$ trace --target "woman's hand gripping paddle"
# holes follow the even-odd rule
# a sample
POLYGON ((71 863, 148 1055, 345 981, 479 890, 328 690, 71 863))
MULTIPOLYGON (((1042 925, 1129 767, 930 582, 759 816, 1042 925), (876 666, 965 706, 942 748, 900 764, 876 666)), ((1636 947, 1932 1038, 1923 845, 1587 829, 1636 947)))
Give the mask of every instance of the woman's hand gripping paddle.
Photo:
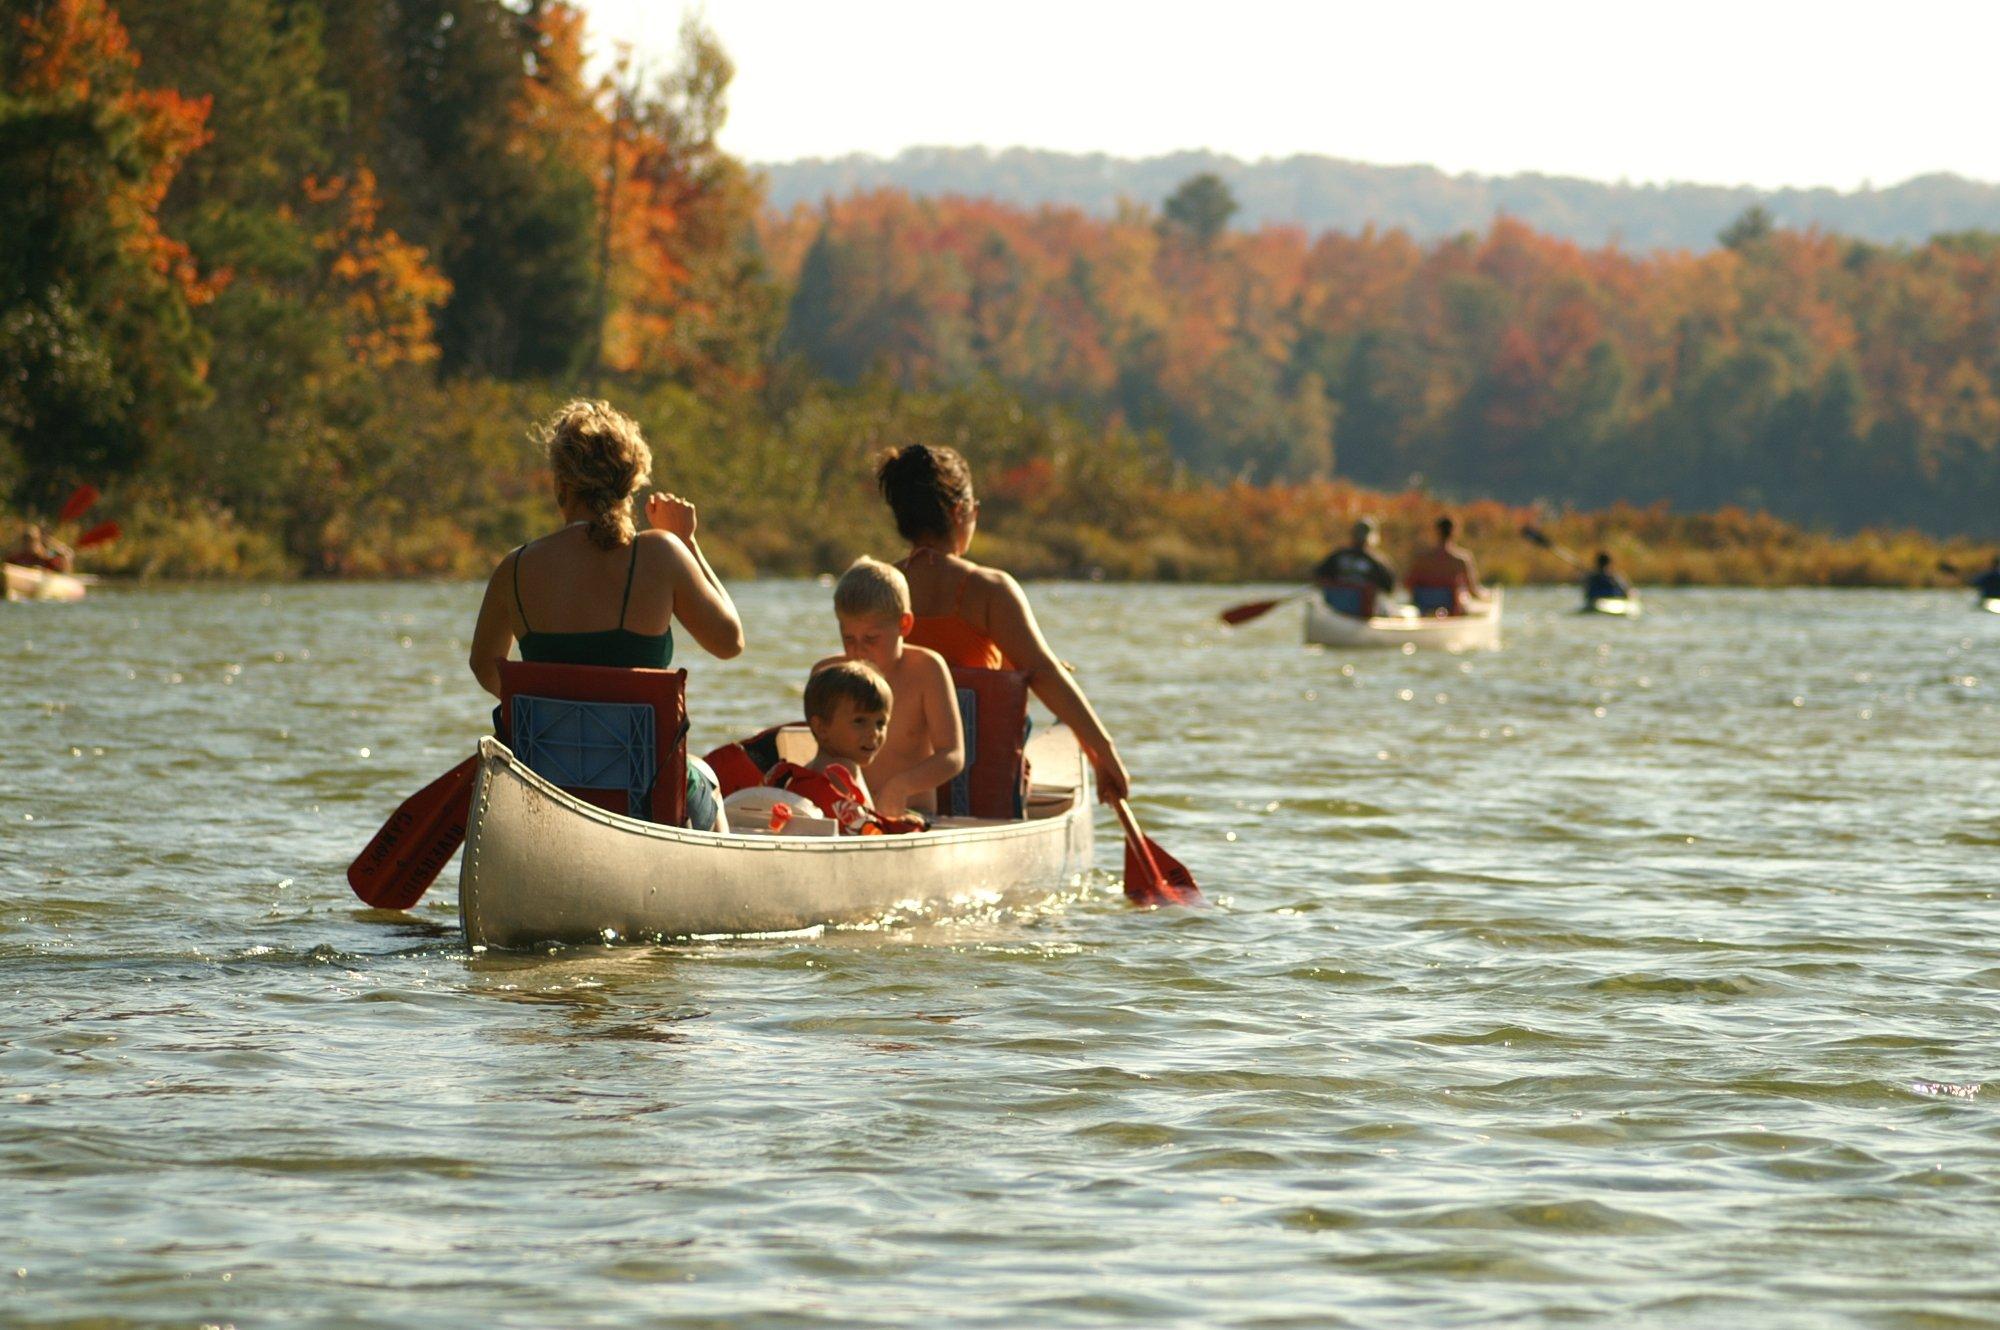
POLYGON ((1274 599, 1245 603, 1222 611, 1219 617, 1226 625, 1237 626, 1261 617, 1279 606, 1308 595, 1312 592, 1308 589, 1274 599))
POLYGON ((388 820, 347 870, 348 881, 356 896, 370 906, 383 909, 407 909, 420 899, 464 839, 479 760, 475 755, 407 799, 388 820))
POLYGON ((1127 801, 1122 799, 1113 804, 1125 832, 1125 894, 1133 903, 1145 906, 1181 905, 1202 906, 1207 903, 1190 872, 1143 833, 1127 801))

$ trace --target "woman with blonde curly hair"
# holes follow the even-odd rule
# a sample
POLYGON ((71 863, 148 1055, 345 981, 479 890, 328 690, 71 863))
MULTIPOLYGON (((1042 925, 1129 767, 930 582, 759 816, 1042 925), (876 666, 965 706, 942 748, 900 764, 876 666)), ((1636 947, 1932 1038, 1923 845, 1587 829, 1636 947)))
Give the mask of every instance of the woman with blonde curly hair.
POLYGON ((672 624, 677 618, 697 644, 717 658, 730 659, 743 650, 743 627, 731 597, 698 548, 696 507, 678 496, 656 492, 647 500, 648 531, 635 532, 632 499, 649 482, 652 456, 636 422, 602 401, 577 400, 562 407, 542 429, 557 504, 566 525, 507 554, 490 577, 474 632, 468 664, 481 686, 497 697, 501 694, 500 666, 517 642, 525 661, 637 668, 667 668, 673 658, 672 624))

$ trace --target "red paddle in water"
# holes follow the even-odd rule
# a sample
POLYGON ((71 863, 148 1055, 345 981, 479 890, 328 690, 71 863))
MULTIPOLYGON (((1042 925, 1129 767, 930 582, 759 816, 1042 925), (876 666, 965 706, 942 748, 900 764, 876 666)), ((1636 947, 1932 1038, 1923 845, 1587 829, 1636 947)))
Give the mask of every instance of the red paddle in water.
POLYGON ((74 543, 74 548, 83 549, 117 540, 122 536, 122 527, 115 519, 100 524, 79 536, 74 543))
POLYGON ((1234 626, 1249 622, 1261 617, 1281 605, 1310 594, 1310 588, 1277 598, 1238 605, 1222 611, 1219 617, 1226 624, 1234 626))
POLYGON ((474 755, 410 797, 395 812, 346 871, 350 887, 365 904, 381 909, 407 909, 420 899, 464 839, 479 759, 474 755))
POLYGON ((100 491, 93 485, 83 484, 73 491, 59 512, 58 523, 67 523, 79 518, 100 498, 100 491))
POLYGON ((1207 904, 1190 871, 1143 833, 1127 801, 1120 799, 1113 806, 1125 831, 1125 894, 1133 903, 1146 906, 1180 905, 1200 906, 1207 904))

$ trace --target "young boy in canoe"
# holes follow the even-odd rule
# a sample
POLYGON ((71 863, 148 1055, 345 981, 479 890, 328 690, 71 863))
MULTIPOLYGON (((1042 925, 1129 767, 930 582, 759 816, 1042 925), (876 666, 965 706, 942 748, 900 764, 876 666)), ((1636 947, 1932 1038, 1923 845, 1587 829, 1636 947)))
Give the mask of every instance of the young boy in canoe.
POLYGON ((836 584, 833 603, 845 654, 816 664, 816 673, 842 660, 863 662, 879 672, 895 701, 885 738, 868 771, 877 810, 890 817, 912 810, 928 815, 936 812, 936 788, 957 776, 965 767, 965 739, 950 668, 939 653, 904 641, 913 624, 909 587, 903 573, 892 565, 865 556, 853 563, 836 584))
POLYGON ((865 662, 839 660, 816 671, 807 684, 804 701, 806 719, 818 749, 811 763, 802 765, 783 760, 766 773, 765 784, 803 795, 840 823, 844 834, 873 834, 922 830, 926 824, 920 816, 888 816, 875 809, 863 772, 878 755, 890 726, 893 697, 881 674, 865 662))

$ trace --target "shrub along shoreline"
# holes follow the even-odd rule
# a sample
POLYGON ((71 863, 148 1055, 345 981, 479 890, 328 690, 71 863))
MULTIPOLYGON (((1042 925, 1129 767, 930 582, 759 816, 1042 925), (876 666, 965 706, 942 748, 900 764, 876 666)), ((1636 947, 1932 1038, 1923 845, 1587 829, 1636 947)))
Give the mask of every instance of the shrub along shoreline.
MULTIPOLYGON (((1622 573, 1640 586, 1845 587, 1939 587, 1959 584, 1939 566, 1947 560, 1970 575, 1992 556, 1983 548, 1906 531, 1869 531, 1841 536, 1810 532, 1765 514, 1732 509, 1697 515, 1623 505, 1596 512, 1548 512, 1483 501, 1453 504, 1419 491, 1385 495, 1334 482, 1284 487, 1167 487, 1128 497, 1149 521, 1099 521, 1008 511, 1009 501, 985 503, 976 554, 1025 578, 1202 583, 1283 582, 1298 579, 1364 514, 1381 522, 1385 551, 1399 567, 1424 540, 1437 513, 1453 512, 1487 579, 1502 584, 1558 584, 1576 581, 1576 570, 1518 534, 1531 521, 1582 560, 1606 549, 1622 573)), ((546 528, 552 512, 535 516, 532 506, 502 539, 483 538, 477 528, 441 512, 404 525, 352 526, 353 549, 337 567, 315 567, 287 553, 277 532, 255 528, 214 503, 132 491, 108 495, 100 510, 120 515, 125 538, 84 555, 80 568, 117 580, 335 580, 464 579, 484 577, 505 550, 546 528)), ((857 520, 816 529, 798 523, 780 531, 755 516, 693 494, 702 511, 704 547, 720 571, 730 578, 832 574, 863 551, 892 557, 901 546, 864 491, 854 496, 857 520)), ((0 515, 0 530, 15 531, 26 518, 0 515)))

